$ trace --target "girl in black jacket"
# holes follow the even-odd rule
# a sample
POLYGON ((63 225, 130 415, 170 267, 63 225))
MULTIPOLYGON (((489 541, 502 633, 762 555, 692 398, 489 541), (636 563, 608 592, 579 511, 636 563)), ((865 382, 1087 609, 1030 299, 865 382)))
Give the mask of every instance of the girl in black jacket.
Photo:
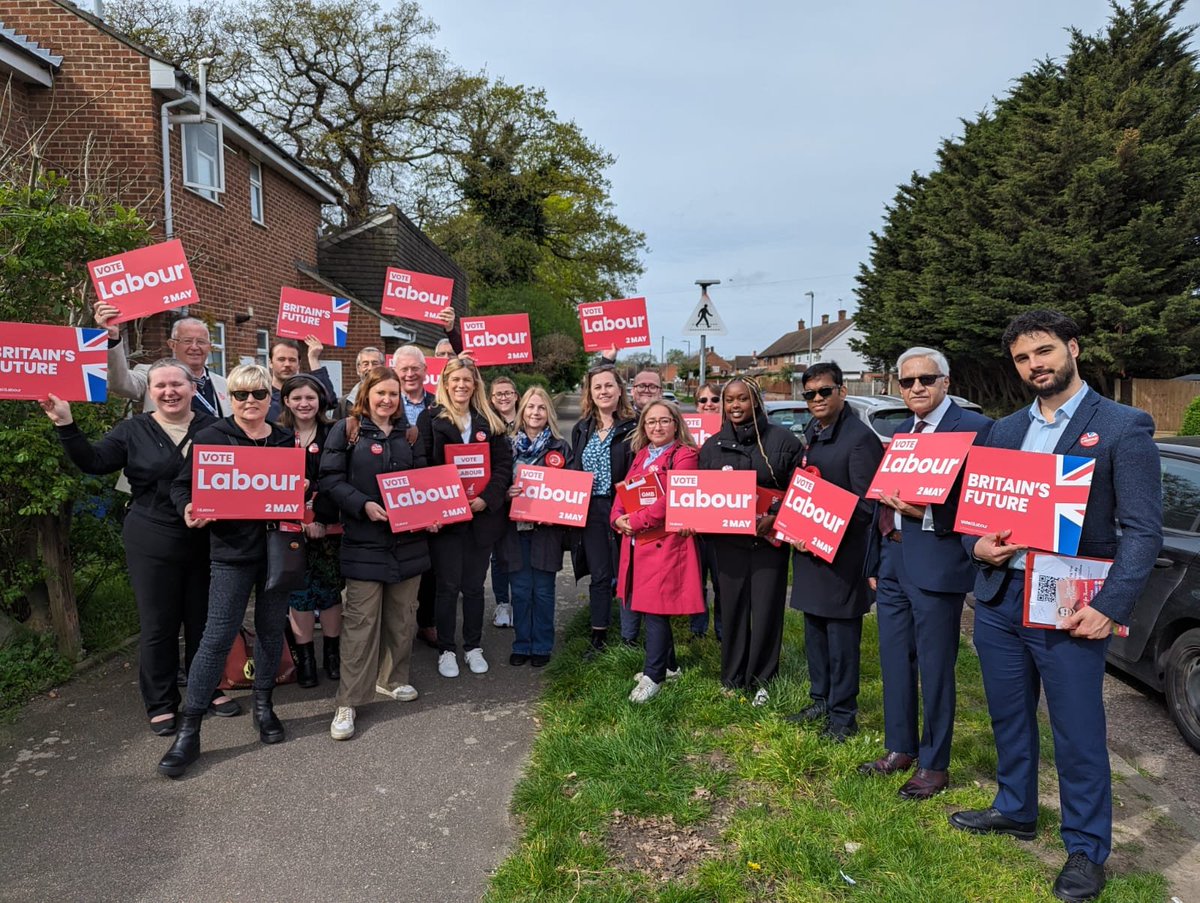
POLYGON ((465 443, 488 445, 490 475, 470 504, 474 518, 470 522, 447 525, 432 538, 431 551, 437 584, 436 611, 439 653, 438 669, 443 678, 459 676, 455 639, 459 593, 462 597, 464 658, 472 673, 485 673, 489 667, 480 647, 484 607, 484 583, 492 549, 506 531, 506 499, 512 476, 512 455, 505 424, 488 403, 482 378, 472 362, 451 358, 438 381, 437 404, 421 413, 417 422, 419 437, 430 465, 447 464, 447 447, 465 443))
MULTIPOLYGON (((185 667, 190 668, 202 635, 207 614, 209 581, 209 538, 206 530, 189 530, 170 500, 170 487, 197 432, 215 422, 211 415, 191 411, 195 386, 184 364, 171 357, 154 362, 147 373, 147 393, 156 410, 121 421, 97 443, 92 444, 73 421, 69 405, 51 394, 41 405, 55 426, 69 458, 86 474, 107 474, 123 469, 132 493, 123 528, 126 562, 139 614, 139 686, 152 731, 163 736, 174 734, 181 699, 176 678, 179 664, 178 637, 182 625, 185 639, 185 667)), ((221 714, 238 714, 238 704, 215 691, 221 714)))
POLYGON ((411 648, 415 633, 420 575, 431 566, 425 532, 392 533, 377 480, 377 476, 426 466, 424 446, 411 443, 406 434, 409 426, 401 400, 400 380, 393 369, 382 367, 373 369, 363 380, 348 419, 336 424, 329 435, 321 461, 319 493, 333 500, 342 513, 344 532, 341 547, 341 572, 347 583, 343 619, 341 674, 331 735, 337 741, 354 735, 356 707, 369 703, 377 692, 402 702, 417 699, 417 691, 409 682, 411 648))

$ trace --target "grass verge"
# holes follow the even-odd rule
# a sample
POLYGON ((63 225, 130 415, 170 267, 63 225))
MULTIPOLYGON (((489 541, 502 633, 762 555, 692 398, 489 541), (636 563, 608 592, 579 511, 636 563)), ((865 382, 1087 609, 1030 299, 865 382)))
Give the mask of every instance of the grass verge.
MULTIPOLYGON (((842 746, 821 740, 815 727, 796 727, 782 717, 808 704, 802 620, 788 612, 782 667, 767 706, 754 708, 745 696, 724 696, 717 681, 719 648, 713 639, 688 643, 681 618, 676 641, 683 674, 646 705, 632 705, 626 698, 642 662, 640 650, 614 647, 591 664, 581 661, 587 612, 577 618, 551 668, 529 766, 515 792, 513 806, 524 827, 518 847, 494 874, 485 899, 490 903, 616 901, 886 901, 890 903, 936 903, 980 900, 1045 901, 1063 856, 1054 812, 1041 812, 1038 840, 1030 846, 1006 837, 977 837, 951 829, 946 818, 951 810, 988 806, 992 800, 995 754, 976 657, 964 641, 958 664, 958 710, 950 791, 927 803, 903 802, 895 793, 904 776, 878 780, 857 775, 856 766, 882 751, 882 716, 877 633, 873 616, 864 629, 860 734, 842 746)), ((1113 875, 1102 899, 1108 903, 1138 903, 1164 900, 1166 884, 1158 874, 1113 875)))

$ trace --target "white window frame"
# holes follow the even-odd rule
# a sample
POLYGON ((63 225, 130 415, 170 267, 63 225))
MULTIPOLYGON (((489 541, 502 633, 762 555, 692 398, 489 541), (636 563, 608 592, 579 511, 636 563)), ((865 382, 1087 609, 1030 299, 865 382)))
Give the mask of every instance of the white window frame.
POLYGON ((265 197, 262 166, 260 161, 248 157, 249 173, 250 212, 252 221, 260 225, 265 225, 264 208, 265 197))
POLYGON ((226 374, 225 359, 225 323, 219 321, 214 323, 211 330, 212 336, 210 342, 210 354, 207 364, 210 370, 221 375, 226 374))
POLYGON ((255 333, 256 337, 256 341, 255 362, 260 364, 265 367, 269 367, 269 362, 271 346, 270 330, 262 329, 257 329, 255 333))
POLYGON ((215 201, 218 195, 225 192, 224 152, 223 127, 219 122, 210 121, 202 123, 181 123, 181 147, 183 163, 183 183, 185 187, 215 201), (199 137, 189 138, 189 136, 198 136, 210 130, 215 131, 216 143, 216 155, 202 151, 198 144, 199 137), (207 178, 199 172, 193 171, 197 168, 193 162, 193 155, 208 162, 213 178, 207 178), (189 154, 189 141, 193 147, 193 151, 189 154))

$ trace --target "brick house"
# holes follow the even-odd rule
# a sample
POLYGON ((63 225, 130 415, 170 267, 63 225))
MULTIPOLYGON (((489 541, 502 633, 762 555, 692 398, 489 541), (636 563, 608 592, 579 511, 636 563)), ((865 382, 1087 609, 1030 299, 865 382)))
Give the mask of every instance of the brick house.
POLYGON ((870 369, 868 362, 848 344, 853 339, 861 340, 863 336, 845 310, 837 310, 837 319, 831 322, 828 314, 821 315, 821 323, 806 328, 805 320, 799 321, 797 330, 786 333, 756 355, 758 366, 766 370, 776 370, 789 364, 798 372, 817 361, 834 361, 841 367, 847 379, 860 380, 868 377, 870 369), (810 362, 810 343, 812 356, 810 362))
MULTIPOLYGON (((223 372, 244 360, 265 362, 273 335, 281 286, 350 297, 353 302, 346 348, 324 351, 336 386, 347 389, 354 379, 353 361, 359 347, 381 344, 379 296, 359 296, 319 273, 318 248, 324 206, 339 201, 335 189, 174 65, 66 0, 23 0, 0 5, 0 140, 8 149, 35 148, 45 168, 55 170, 75 181, 103 173, 110 193, 150 222, 157 239, 180 238, 187 252, 200 300, 187 311, 208 321, 214 342, 211 366, 223 372), (164 124, 164 112, 173 117, 198 113, 203 95, 208 122, 164 124)), ((147 360, 161 356, 175 311, 142 321, 140 337, 130 337, 147 360)), ((412 325, 404 321, 382 324, 401 338, 410 333, 412 325)), ((460 278, 462 294, 460 313, 465 309, 466 280, 460 278)))

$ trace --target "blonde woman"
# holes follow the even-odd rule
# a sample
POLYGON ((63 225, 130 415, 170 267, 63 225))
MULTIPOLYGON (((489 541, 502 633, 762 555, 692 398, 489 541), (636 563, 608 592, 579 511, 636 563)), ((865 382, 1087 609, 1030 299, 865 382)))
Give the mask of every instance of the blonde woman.
POLYGON ((451 678, 459 676, 456 641, 458 600, 462 596, 462 632, 464 659, 472 673, 484 674, 489 668, 480 646, 484 611, 484 584, 491 552, 506 530, 506 499, 512 476, 512 454, 503 420, 489 404, 483 381, 476 367, 469 361, 452 357, 442 372, 436 395, 436 404, 422 412, 418 419, 418 438, 430 466, 447 464, 447 446, 466 443, 485 443, 489 446, 490 476, 471 503, 472 521, 445 526, 429 540, 437 585, 435 611, 439 653, 438 670, 443 677, 451 678))

